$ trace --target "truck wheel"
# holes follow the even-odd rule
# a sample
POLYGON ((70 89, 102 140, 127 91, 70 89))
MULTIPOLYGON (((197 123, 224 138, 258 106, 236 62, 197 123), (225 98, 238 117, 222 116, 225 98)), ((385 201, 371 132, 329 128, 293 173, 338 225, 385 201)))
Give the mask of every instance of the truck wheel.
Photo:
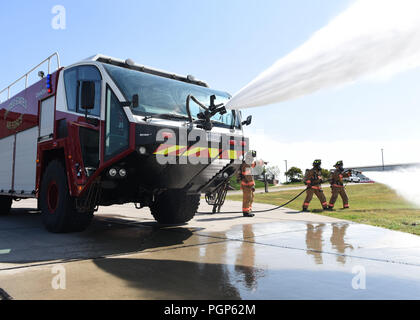
POLYGON ((75 200, 70 196, 68 186, 66 173, 64 167, 61 162, 54 160, 47 167, 42 179, 40 197, 39 201, 42 214, 43 222, 47 230, 54 233, 77 232, 84 231, 90 224, 93 216, 93 212, 81 213, 76 210, 75 205, 75 200))
POLYGON ((185 223, 191 220, 195 215, 198 209, 200 202, 200 194, 194 195, 188 195, 184 192, 176 190, 168 190, 157 197, 151 207, 151 212, 156 221, 162 224, 172 225, 185 223))
POLYGON ((10 197, 4 196, 0 196, 0 215, 6 215, 10 213, 10 211, 12 203, 12 198, 10 197))

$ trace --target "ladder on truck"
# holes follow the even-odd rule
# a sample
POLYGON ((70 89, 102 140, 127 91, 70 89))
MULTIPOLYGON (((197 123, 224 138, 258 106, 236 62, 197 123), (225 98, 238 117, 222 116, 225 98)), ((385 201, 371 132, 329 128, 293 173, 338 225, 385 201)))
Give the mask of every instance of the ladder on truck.
POLYGON ((11 88, 17 84, 24 79, 25 79, 25 89, 29 88, 28 87, 28 83, 29 75, 36 70, 41 66, 47 62, 48 62, 48 73, 46 74, 51 74, 51 60, 56 57, 57 68, 53 71, 60 69, 60 61, 59 54, 56 52, 51 55, 45 59, 22 76, 5 88, 1 90, 0 91, 0 103, 4 102, 1 99, 3 93, 7 91, 7 97, 6 101, 10 99, 10 96, 11 88))

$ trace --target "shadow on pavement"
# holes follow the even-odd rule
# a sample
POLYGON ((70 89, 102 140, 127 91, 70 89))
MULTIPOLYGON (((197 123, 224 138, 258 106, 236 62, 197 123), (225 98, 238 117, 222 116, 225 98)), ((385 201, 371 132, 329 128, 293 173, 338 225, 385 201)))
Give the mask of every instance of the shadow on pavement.
POLYGON ((241 298, 238 291, 231 283, 226 265, 173 260, 138 259, 124 258, 109 258, 103 259, 95 260, 95 264, 101 269, 128 282, 129 286, 138 289, 147 293, 147 299, 212 299, 237 300, 241 298))
POLYGON ((197 219, 195 220, 199 222, 203 222, 220 221, 232 220, 239 219, 246 219, 242 216, 234 216, 236 217, 219 218, 213 218, 201 219, 197 219))
MULTIPOLYGON (((72 260, 97 258, 105 256, 136 252, 149 249, 181 245, 192 236, 194 230, 183 227, 175 227, 167 228, 160 226, 156 223, 149 222, 148 225, 130 223, 130 220, 114 218, 110 221, 99 216, 95 217, 90 227, 84 233, 54 234, 47 232, 42 223, 41 216, 32 209, 13 209, 10 215, 0 217, 0 250, 8 254, 0 254, 0 263, 27 264, 59 260, 68 261, 72 260)), ((0 266, 0 270, 9 268, 7 266, 0 266)))

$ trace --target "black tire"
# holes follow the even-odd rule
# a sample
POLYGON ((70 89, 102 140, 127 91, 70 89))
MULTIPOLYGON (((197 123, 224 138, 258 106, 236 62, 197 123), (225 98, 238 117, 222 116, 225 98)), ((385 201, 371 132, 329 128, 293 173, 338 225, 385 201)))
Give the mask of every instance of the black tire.
POLYGON ((93 212, 78 212, 75 207, 75 200, 71 197, 69 192, 66 173, 63 165, 59 160, 55 160, 50 162, 46 169, 42 179, 39 203, 42 214, 43 222, 47 230, 54 233, 79 232, 84 231, 91 223, 93 216, 93 212))
POLYGON ((7 196, 0 196, 0 215, 7 215, 11 212, 10 211, 12 204, 12 198, 7 196))
POLYGON ((168 190, 157 196, 151 207, 151 212, 156 221, 162 224, 171 225, 183 224, 193 219, 199 207, 201 195, 200 194, 192 195, 188 195, 184 192, 176 190, 168 190))

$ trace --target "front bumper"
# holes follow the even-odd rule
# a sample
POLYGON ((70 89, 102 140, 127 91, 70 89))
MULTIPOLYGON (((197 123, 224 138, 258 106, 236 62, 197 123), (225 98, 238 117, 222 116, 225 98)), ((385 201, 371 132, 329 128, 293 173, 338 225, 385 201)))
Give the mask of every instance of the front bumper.
POLYGON ((177 127, 164 127, 150 124, 137 124, 136 129, 136 149, 139 165, 137 169, 142 185, 148 189, 183 189, 189 193, 205 193, 215 189, 234 174, 239 168, 243 154, 248 151, 249 140, 241 135, 232 135, 195 129, 189 130, 177 127))

